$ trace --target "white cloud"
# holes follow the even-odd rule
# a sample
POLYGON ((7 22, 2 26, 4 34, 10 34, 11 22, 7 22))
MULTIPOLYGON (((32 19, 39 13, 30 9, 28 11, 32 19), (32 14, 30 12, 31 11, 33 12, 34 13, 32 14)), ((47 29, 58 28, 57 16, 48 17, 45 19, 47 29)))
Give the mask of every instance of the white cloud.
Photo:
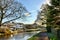
POLYGON ((30 14, 29 13, 25 13, 25 16, 30 16, 30 14))

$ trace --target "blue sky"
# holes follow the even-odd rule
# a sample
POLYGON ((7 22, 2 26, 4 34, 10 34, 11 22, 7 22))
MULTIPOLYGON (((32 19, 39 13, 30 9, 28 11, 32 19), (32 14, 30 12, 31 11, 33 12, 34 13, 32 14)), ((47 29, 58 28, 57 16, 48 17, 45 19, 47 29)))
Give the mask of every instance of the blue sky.
POLYGON ((23 21, 25 22, 21 21, 19 21, 27 24, 31 24, 34 23, 35 19, 36 21, 37 15, 37 10, 39 10, 41 6, 45 1, 46 0, 17 0, 23 4, 23 6, 25 6, 27 10, 31 13, 31 17, 28 18, 28 21, 23 21))
POLYGON ((25 6, 28 11, 31 11, 38 10, 42 4, 43 2, 44 4, 45 0, 17 0, 20 2, 25 6))

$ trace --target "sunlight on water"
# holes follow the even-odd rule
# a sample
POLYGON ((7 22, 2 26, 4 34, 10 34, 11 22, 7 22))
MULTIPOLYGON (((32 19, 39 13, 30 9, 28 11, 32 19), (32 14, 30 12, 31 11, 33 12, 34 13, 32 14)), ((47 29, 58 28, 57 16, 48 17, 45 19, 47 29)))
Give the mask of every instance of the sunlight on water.
POLYGON ((0 40, 26 40, 31 37, 37 33, 39 32, 24 32, 26 33, 21 33, 14 35, 5 35, 7 36, 3 35, 5 36, 0 36, 0 40))

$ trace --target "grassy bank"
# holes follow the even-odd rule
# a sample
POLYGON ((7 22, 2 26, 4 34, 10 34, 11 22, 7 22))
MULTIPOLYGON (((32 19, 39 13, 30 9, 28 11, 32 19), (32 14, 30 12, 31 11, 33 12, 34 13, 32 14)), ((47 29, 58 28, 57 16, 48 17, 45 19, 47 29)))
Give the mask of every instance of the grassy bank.
MULTIPOLYGON (((50 39, 51 40, 57 40, 57 38, 54 34, 50 33, 48 33, 48 35, 50 39)), ((38 34, 37 34, 32 37, 27 40, 36 40, 40 37, 37 37, 38 34)))

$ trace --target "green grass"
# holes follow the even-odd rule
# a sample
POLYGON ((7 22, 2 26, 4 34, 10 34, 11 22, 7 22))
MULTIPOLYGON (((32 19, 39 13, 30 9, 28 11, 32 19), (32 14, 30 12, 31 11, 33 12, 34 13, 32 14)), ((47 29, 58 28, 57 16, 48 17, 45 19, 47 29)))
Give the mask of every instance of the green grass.
POLYGON ((48 34, 50 38, 50 40, 57 40, 57 39, 56 35, 52 34, 53 33, 48 33, 48 34))
POLYGON ((36 40, 36 37, 32 37, 27 40, 36 40))

